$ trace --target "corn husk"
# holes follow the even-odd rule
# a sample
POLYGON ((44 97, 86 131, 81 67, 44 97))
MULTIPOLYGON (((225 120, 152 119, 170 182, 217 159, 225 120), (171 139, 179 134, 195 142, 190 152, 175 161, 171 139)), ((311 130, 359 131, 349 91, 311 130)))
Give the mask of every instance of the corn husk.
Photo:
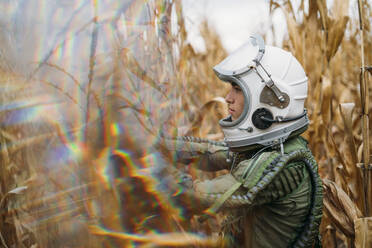
POLYGON ((344 191, 338 186, 335 183, 328 180, 323 180, 324 198, 323 202, 325 211, 327 216, 331 219, 336 228, 342 231, 347 237, 352 238, 355 236, 354 229, 354 220, 362 216, 361 212, 356 205, 344 191))
POLYGON ((372 247, 372 217, 369 217, 365 218, 359 218, 355 220, 354 219, 355 233, 355 247, 358 248, 367 248, 372 247))

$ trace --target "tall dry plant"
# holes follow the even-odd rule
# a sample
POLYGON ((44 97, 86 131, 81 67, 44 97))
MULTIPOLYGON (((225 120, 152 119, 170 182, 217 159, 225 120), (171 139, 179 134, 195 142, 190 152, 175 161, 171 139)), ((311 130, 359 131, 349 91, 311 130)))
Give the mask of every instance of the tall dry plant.
MULTIPOLYGON (((309 77, 309 94, 306 104, 311 122, 308 132, 305 133, 313 152, 319 163, 320 171, 323 178, 328 178, 336 181, 351 199, 350 203, 356 211, 361 211, 366 214, 363 182, 362 171, 357 166, 362 160, 361 152, 363 145, 361 122, 360 118, 362 111, 359 90, 360 53, 361 41, 358 37, 358 17, 349 17, 350 1, 342 1, 335 3, 331 7, 324 1, 307 0, 308 10, 305 10, 305 1, 301 1, 298 10, 293 8, 291 1, 286 1, 280 5, 275 1, 271 1, 273 8, 279 7, 284 11, 287 21, 289 39, 285 44, 294 54, 303 65, 309 77)), ((342 227, 350 226, 349 230, 354 231, 353 225, 355 216, 343 215, 347 223, 336 217, 338 211, 325 203, 326 214, 332 219, 331 223, 335 226, 352 241, 354 233, 346 232, 342 227)), ((364 39, 364 49, 368 52, 371 48, 371 32, 364 32, 369 38, 364 39)), ((366 1, 363 7, 366 20, 370 17, 371 8, 366 1)), ((365 53, 366 64, 371 63, 371 53, 365 53)), ((370 23, 366 21, 364 26, 365 30, 370 30, 370 23)), ((325 197, 332 197, 327 193, 325 197)), ((371 106, 367 111, 371 112, 371 106)))

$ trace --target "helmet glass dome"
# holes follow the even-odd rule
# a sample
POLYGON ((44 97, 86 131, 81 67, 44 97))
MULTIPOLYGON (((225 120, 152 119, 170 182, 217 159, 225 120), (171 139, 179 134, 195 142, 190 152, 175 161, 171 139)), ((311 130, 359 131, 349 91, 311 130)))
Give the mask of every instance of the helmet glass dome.
MULTIPOLYGON (((240 89, 244 97, 244 104, 243 109, 241 114, 238 118, 232 119, 233 115, 229 110, 230 116, 219 121, 222 127, 231 127, 236 126, 242 122, 246 119, 250 110, 251 94, 250 88, 246 86, 244 81, 241 76, 250 72, 255 66, 255 61, 260 61, 264 52, 265 46, 263 41, 260 36, 252 36, 249 42, 243 45, 224 60, 221 63, 214 67, 214 71, 221 80, 232 84, 232 92, 236 86, 240 89)), ((229 105, 229 94, 226 98, 229 105)))
POLYGON ((213 68, 216 74, 222 81, 232 84, 232 89, 226 98, 229 108, 229 116, 219 121, 225 135, 225 140, 230 147, 242 147, 254 144, 267 145, 284 142, 289 136, 293 132, 307 126, 308 122, 304 106, 304 102, 307 96, 307 77, 300 63, 294 58, 292 54, 279 48, 265 45, 261 36, 251 36, 249 41, 238 49, 213 68), (238 96, 244 100, 237 101, 241 104, 237 106, 234 100, 238 96))

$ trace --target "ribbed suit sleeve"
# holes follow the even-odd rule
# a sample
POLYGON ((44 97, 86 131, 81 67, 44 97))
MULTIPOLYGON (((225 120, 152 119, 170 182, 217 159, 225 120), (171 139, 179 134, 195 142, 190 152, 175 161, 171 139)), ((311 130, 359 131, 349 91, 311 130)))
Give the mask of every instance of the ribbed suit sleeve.
POLYGON ((231 165, 227 160, 228 154, 228 147, 220 145, 216 142, 210 141, 212 142, 205 141, 201 142, 193 141, 187 141, 175 139, 165 139, 162 143, 162 147, 170 152, 173 158, 178 162, 186 164, 191 164, 198 169, 205 171, 217 171, 225 169, 229 169, 231 165))
MULTIPOLYGON (((277 200, 291 193, 298 188, 304 179, 306 171, 304 168, 304 164, 300 162, 289 163, 281 172, 279 172, 265 188, 261 189, 255 185, 255 186, 249 189, 244 187, 244 182, 241 182, 236 178, 230 174, 220 176, 211 180, 199 181, 194 181, 193 192, 189 192, 190 197, 196 197, 195 201, 199 202, 203 208, 209 207, 221 198, 229 190, 237 183, 241 183, 241 186, 229 197, 222 203, 222 208, 235 208, 255 206, 269 203, 277 200)), ((260 176, 263 178, 264 174, 260 176)))

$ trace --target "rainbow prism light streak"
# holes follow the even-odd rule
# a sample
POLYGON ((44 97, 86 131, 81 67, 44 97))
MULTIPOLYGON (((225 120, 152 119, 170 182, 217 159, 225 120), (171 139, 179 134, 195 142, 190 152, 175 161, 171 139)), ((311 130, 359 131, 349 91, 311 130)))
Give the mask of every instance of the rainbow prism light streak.
MULTIPOLYGON (((172 166, 174 154, 170 153, 166 160, 154 145, 159 141, 158 132, 169 123, 176 126, 183 123, 175 81, 177 46, 170 44, 177 31, 167 19, 176 18, 174 1, 104 0, 55 1, 39 0, 1 1, 0 8, 4 16, 0 22, 8 28, 3 30, 12 42, 2 44, 2 56, 9 67, 0 69, 18 80, 2 80, 4 89, 9 90, 0 109, 3 127, 10 132, 6 139, 9 144, 10 160, 16 160, 15 149, 27 149, 27 157, 22 165, 33 173, 26 181, 39 183, 28 204, 30 218, 19 219, 21 223, 27 223, 36 228, 46 225, 56 225, 63 233, 40 234, 57 242, 83 246, 89 239, 79 239, 79 232, 83 233, 91 223, 99 224, 100 235, 120 232, 129 234, 120 236, 128 241, 110 241, 111 247, 120 246, 121 242, 131 246, 150 238, 162 243, 157 234, 182 231, 180 223, 185 221, 186 212, 182 205, 175 205, 172 199, 182 195, 183 188, 169 189, 172 178, 168 175, 167 166, 172 166)), ((24 182, 12 181, 15 186, 24 182)))

